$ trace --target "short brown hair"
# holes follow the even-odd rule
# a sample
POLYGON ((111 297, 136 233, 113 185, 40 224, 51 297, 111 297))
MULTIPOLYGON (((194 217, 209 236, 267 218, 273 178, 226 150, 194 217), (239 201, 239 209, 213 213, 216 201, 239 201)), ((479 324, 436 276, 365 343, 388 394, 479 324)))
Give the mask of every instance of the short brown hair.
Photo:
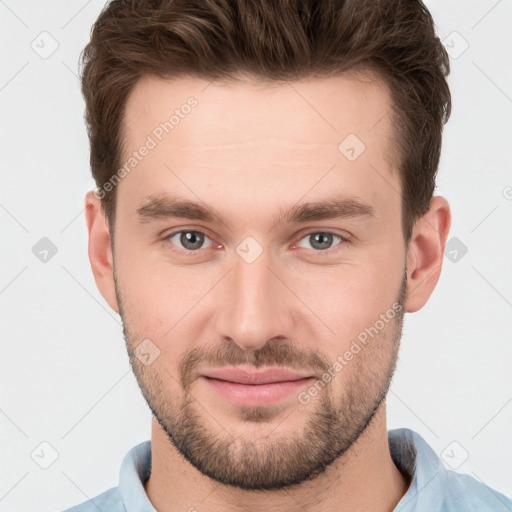
MULTIPOLYGON (((145 74, 169 79, 189 75, 210 80, 230 80, 242 74, 268 81, 295 80, 306 77, 326 77, 340 75, 348 70, 362 68, 376 72, 389 86, 393 102, 392 116, 402 192, 402 227, 405 240, 409 242, 414 222, 427 211, 433 194, 440 155, 443 125, 450 116, 451 99, 446 77, 450 71, 447 52, 436 35, 432 18, 424 4, 417 0, 169 0, 113 0, 106 5, 92 28, 90 41, 81 54, 82 90, 86 105, 86 120, 90 142, 90 162, 94 179, 100 190, 115 173, 122 161, 122 131, 125 103, 136 82, 145 74)), ((102 197, 102 205, 108 218, 112 235, 115 215, 115 187, 102 197)))

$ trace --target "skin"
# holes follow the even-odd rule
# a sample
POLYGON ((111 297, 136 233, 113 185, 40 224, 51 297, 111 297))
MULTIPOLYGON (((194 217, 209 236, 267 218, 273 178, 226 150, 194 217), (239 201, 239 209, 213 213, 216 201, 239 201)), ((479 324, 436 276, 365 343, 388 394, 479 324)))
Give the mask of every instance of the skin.
POLYGON ((145 76, 128 97, 126 108, 125 156, 138 149, 157 126, 193 95, 199 104, 118 184, 114 250, 100 201, 91 191, 85 198, 90 260, 97 286, 109 305, 122 316, 130 363, 154 415, 152 426, 152 474, 145 486, 149 499, 160 512, 195 509, 202 511, 324 510, 392 511, 411 483, 392 462, 387 441, 385 395, 396 363, 404 312, 415 312, 424 306, 438 282, 451 220, 448 202, 441 196, 433 197, 428 212, 415 223, 410 244, 406 246, 401 227, 401 185, 391 149, 395 146, 390 116, 391 100, 385 83, 369 75, 363 80, 349 76, 304 80, 270 86, 250 81, 220 83, 185 77, 170 81, 145 76), (404 308, 305 405, 293 393, 274 406, 246 408, 232 405, 197 376, 207 368, 240 364, 299 368, 317 378, 350 348, 354 339, 400 301, 404 308), (136 211, 152 195, 165 193, 211 205, 230 225, 200 220, 163 218, 140 221, 136 211), (295 224, 284 221, 281 214, 296 204, 342 196, 356 198, 372 207, 376 215, 314 221, 295 224), (204 232, 208 236, 201 248, 180 255, 180 236, 164 238, 180 229, 204 232), (366 149, 355 161, 349 161, 337 147, 351 132, 364 142, 366 149), (250 235, 263 251, 253 263, 246 262, 235 249, 250 235), (133 351, 146 338, 161 352, 149 366, 142 364, 133 351), (321 251, 309 235, 321 232, 347 237, 348 242, 334 237, 329 248, 321 251), (192 462, 182 455, 192 448, 199 449, 192 462), (316 464, 316 474, 306 474, 316 464))

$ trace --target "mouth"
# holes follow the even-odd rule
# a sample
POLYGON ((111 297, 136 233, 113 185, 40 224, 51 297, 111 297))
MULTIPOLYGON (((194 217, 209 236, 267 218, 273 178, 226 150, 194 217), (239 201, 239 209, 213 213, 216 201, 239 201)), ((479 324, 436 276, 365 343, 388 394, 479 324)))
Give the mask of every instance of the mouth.
POLYGON ((214 369, 201 374, 200 379, 219 396, 237 406, 264 406, 274 404, 293 394, 297 394, 301 388, 311 383, 316 378, 309 373, 302 373, 282 368, 268 368, 260 370, 250 370, 239 367, 230 367, 232 368, 214 369))

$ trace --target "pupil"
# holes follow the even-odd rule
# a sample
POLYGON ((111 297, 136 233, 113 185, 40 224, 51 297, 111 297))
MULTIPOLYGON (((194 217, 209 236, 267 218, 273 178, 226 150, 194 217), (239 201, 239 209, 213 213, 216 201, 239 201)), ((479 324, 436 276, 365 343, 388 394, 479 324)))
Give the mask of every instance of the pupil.
POLYGON ((194 250, 195 249, 200 248, 203 242, 203 238, 201 234, 196 232, 185 232, 181 234, 181 239, 180 241, 184 247, 190 250, 194 250))
POLYGON ((316 246, 314 245, 318 243, 319 247, 316 247, 320 249, 325 249, 330 247, 332 241, 331 238, 332 238, 330 234, 324 233, 318 233, 314 235, 313 234, 314 243, 311 245, 316 246))

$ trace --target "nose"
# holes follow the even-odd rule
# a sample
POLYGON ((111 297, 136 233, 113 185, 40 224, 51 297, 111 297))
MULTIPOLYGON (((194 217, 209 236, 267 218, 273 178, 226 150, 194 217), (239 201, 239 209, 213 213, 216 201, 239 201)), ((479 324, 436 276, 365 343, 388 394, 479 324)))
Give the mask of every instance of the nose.
POLYGON ((294 297, 292 292, 285 286, 286 279, 274 269, 264 251, 254 262, 248 263, 236 254, 234 258, 234 267, 223 281, 219 293, 217 307, 217 336, 231 340, 244 350, 255 350, 262 347, 272 338, 292 338, 294 297))

